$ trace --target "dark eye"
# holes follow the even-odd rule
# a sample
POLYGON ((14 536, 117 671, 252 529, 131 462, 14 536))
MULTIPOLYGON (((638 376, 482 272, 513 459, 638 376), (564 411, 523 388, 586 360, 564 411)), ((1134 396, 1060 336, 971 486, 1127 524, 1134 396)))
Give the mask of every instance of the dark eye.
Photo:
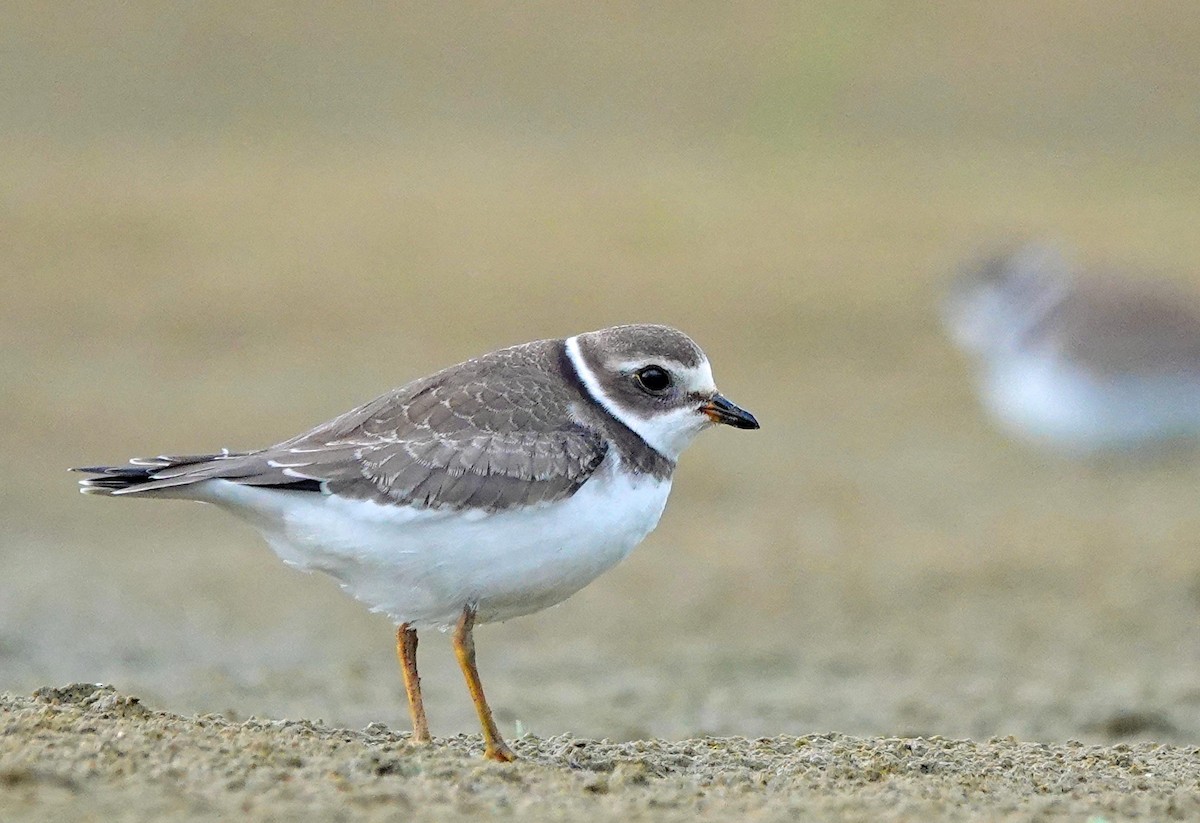
POLYGON ((655 365, 649 365, 635 372, 635 379, 643 389, 651 393, 662 393, 671 387, 672 382, 670 374, 662 367, 655 365))

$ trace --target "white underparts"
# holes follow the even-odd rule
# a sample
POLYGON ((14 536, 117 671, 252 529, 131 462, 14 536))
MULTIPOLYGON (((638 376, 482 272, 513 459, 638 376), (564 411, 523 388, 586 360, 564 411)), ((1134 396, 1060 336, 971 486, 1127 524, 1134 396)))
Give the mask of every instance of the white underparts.
POLYGON ((565 599, 624 558, 657 524, 666 502, 671 482, 622 472, 619 462, 610 458, 574 495, 553 503, 495 512, 424 509, 411 506, 345 499, 337 496, 247 486, 223 480, 209 480, 174 491, 174 495, 213 503, 245 519, 260 530, 277 554, 292 567, 331 574, 354 597, 397 622, 422 627, 450 626, 468 603, 476 605, 479 622, 503 620, 536 611, 565 599))

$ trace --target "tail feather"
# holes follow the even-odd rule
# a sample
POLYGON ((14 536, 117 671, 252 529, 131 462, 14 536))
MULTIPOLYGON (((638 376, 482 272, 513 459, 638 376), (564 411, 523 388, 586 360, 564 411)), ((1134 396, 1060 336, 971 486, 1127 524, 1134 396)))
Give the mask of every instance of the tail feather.
POLYGON ((153 458, 133 458, 128 466, 99 466, 71 468, 70 470, 99 476, 79 481, 81 493, 111 496, 151 491, 196 483, 219 475, 219 461, 245 456, 246 452, 237 454, 224 450, 217 454, 177 456, 160 456, 153 458))
MULTIPOLYGON (((97 475, 80 481, 81 493, 109 496, 150 493, 175 489, 214 479, 221 479, 245 485, 294 491, 323 492, 322 480, 300 474, 287 464, 279 464, 265 458, 262 451, 232 452, 226 449, 214 454, 175 456, 164 455, 152 458, 134 458, 125 466, 98 466, 74 468, 70 470, 97 475)), ((184 491, 168 496, 188 497, 184 491)))

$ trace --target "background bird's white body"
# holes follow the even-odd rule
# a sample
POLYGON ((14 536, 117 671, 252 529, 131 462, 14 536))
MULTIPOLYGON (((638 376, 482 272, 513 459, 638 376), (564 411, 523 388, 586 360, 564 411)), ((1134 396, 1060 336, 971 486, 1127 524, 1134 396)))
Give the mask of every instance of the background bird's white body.
POLYGON ((980 401, 1005 430, 1026 440, 1073 453, 1139 449, 1182 438, 1200 436, 1200 317, 1192 296, 1156 282, 1105 272, 1103 276, 1084 274, 1057 247, 1031 243, 976 259, 959 274, 944 306, 943 318, 955 342, 975 359, 980 401))
POLYGON ((622 560, 657 525, 667 500, 672 481, 614 471, 620 465, 610 456, 591 478, 567 499, 534 507, 495 512, 442 510, 390 505, 310 493, 257 488, 217 479, 182 488, 177 495, 214 504, 255 525, 281 559, 296 568, 324 572, 336 578, 347 592, 374 610, 410 626, 446 628, 457 620, 465 603, 475 603, 479 622, 498 621, 528 614, 561 602, 622 560))
POLYGON ((978 376, 981 401, 1001 426, 1018 437, 1075 453, 1131 449, 1158 441, 1166 441, 1200 432, 1200 381, 1169 375, 1095 375, 1049 352, 1010 353, 985 365, 978 376))

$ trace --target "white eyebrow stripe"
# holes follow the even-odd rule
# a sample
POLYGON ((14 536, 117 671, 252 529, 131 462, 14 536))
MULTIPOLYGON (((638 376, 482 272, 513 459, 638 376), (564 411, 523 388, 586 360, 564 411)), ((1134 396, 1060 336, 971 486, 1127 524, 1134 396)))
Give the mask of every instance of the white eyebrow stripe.
POLYGON ((665 358, 657 358, 622 361, 616 364, 616 368, 620 371, 632 371, 648 365, 658 365, 673 371, 684 371, 691 368, 674 359, 665 358))
POLYGON ((621 361, 615 365, 618 370, 624 372, 632 372, 639 368, 652 364, 661 366, 673 374, 680 376, 680 382, 692 391, 709 392, 715 392, 716 388, 710 365, 707 359, 703 359, 698 366, 688 366, 672 358, 659 358, 651 360, 621 361))
POLYGON ((686 382, 694 391, 715 393, 717 390, 709 361, 705 358, 698 366, 694 367, 681 366, 680 371, 690 377, 686 382))

